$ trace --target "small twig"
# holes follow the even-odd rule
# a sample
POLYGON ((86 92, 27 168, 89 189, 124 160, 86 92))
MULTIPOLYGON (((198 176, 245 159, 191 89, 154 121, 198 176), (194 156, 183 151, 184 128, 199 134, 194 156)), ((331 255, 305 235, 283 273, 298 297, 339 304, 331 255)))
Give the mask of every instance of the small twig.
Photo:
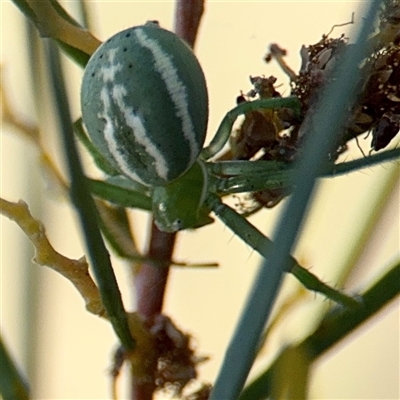
POLYGON ((10 353, 6 347, 4 341, 0 336, 0 363, 1 367, 0 390, 3 399, 9 399, 30 400, 30 389, 25 377, 23 375, 17 366, 10 353))
MULTIPOLYGON (((40 132, 37 126, 27 123, 18 117, 12 109, 8 98, 3 87, 3 79, 5 80, 5 77, 0 81, 0 92, 1 114, 2 122, 10 125, 16 129, 16 131, 26 138, 35 142, 35 144, 39 142, 40 136, 40 132)), ((0 66, 0 71, 3 76, 3 70, 0 66)))
MULTIPOLYGON (((52 181, 56 183, 58 188, 62 191, 63 195, 67 195, 68 191, 68 186, 50 154, 46 149, 44 141, 42 139, 41 131, 38 126, 23 121, 11 106, 2 81, 0 81, 0 97, 2 121, 3 123, 15 128, 15 132, 21 135, 24 139, 28 139, 36 146, 39 153, 39 158, 41 165, 48 174, 52 181)), ((0 72, 2 72, 1 67, 0 68, 0 72)))
POLYGON ((34 260, 38 265, 43 265, 48 266, 68 279, 74 285, 86 302, 86 309, 93 314, 101 316, 105 316, 105 310, 104 310, 98 289, 91 277, 88 270, 88 265, 84 257, 78 260, 69 259, 54 250, 47 237, 43 225, 32 217, 26 204, 21 200, 17 203, 9 202, 0 198, 0 212, 4 215, 17 223, 31 241, 35 248, 36 252, 34 260))
POLYGON ((349 25, 354 24, 354 17, 355 13, 353 12, 352 11, 351 20, 349 22, 341 23, 342 24, 337 24, 333 25, 331 29, 331 30, 324 36, 329 37, 331 33, 332 33, 335 28, 341 27, 349 25))
POLYGON ((38 22, 37 26, 42 37, 50 37, 59 40, 67 45, 77 49, 86 54, 91 55, 101 43, 98 39, 94 37, 91 33, 84 28, 81 27, 74 21, 62 8, 63 14, 60 7, 56 8, 50 0, 39 1, 33 0, 28 0, 28 3, 36 17, 38 22))
POLYGON ((270 51, 265 58, 265 60, 267 63, 273 58, 275 59, 281 68, 286 74, 290 79, 291 81, 295 81, 297 79, 297 75, 289 66, 286 62, 284 58, 287 54, 286 50, 282 49, 278 44, 271 44, 269 49, 270 51))

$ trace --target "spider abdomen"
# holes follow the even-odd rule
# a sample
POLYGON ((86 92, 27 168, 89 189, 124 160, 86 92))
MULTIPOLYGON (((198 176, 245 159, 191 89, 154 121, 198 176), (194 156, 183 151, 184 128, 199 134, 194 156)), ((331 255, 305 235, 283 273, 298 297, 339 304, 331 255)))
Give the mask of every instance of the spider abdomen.
POLYGON ((104 156, 125 176, 152 186, 164 185, 180 176, 190 168, 198 157, 204 143, 208 118, 208 96, 204 75, 197 59, 189 47, 175 34, 159 27, 157 23, 149 22, 144 25, 128 29, 116 34, 99 47, 88 62, 83 78, 81 94, 82 117, 92 141, 104 156))

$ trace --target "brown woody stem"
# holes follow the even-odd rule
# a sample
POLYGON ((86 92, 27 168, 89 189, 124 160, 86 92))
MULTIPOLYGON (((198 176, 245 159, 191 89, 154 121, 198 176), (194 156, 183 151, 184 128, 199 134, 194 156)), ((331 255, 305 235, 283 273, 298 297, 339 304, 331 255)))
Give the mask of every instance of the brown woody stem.
MULTIPOLYGON (((137 312, 151 323, 151 322, 156 315, 161 313, 171 261, 176 239, 176 233, 167 233, 159 231, 152 219, 151 228, 151 233, 148 248, 147 255, 149 259, 156 260, 160 262, 157 266, 147 262, 143 263, 135 277, 137 312)), ((204 9, 204 0, 178 0, 175 13, 175 33, 182 38, 192 47, 194 46, 200 22, 204 9)), ((131 400, 152 400, 155 388, 154 383, 138 383, 133 380, 132 385, 131 400)))
POLYGON ((183 39, 193 48, 196 40, 200 23, 204 10, 204 4, 205 0, 178 0, 177 2, 175 16, 175 33, 183 39))
POLYGON ((137 312, 147 320, 152 320, 153 317, 161 312, 162 308, 164 295, 173 251, 175 243, 176 233, 171 233, 161 232, 152 220, 151 227, 151 234, 149 242, 149 247, 146 255, 150 259, 160 261, 156 264, 149 262, 144 262, 135 276, 135 281, 137 304, 137 312))

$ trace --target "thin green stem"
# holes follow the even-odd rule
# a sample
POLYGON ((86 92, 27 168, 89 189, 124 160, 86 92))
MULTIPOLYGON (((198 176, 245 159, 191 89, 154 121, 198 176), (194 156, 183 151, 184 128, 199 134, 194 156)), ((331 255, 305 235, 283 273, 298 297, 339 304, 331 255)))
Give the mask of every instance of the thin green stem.
POLYGON ((102 301, 110 321, 123 346, 127 349, 133 349, 135 344, 130 332, 118 285, 112 268, 109 255, 102 238, 98 223, 98 215, 92 198, 88 189, 82 169, 80 158, 75 145, 69 107, 58 50, 51 41, 47 43, 48 64, 50 68, 50 75, 57 115, 59 120, 68 172, 71 181, 70 196, 79 216, 90 260, 101 295, 102 301))
POLYGON ((128 260, 134 261, 138 261, 141 256, 138 250, 136 242, 131 229, 130 221, 128 217, 127 211, 124 207, 111 205, 107 202, 100 201, 96 201, 96 205, 99 216, 99 223, 102 233, 115 254, 128 260))
POLYGON ((30 398, 28 385, 16 366, 5 346, 1 337, 0 338, 0 393, 3 399, 4 400, 27 400, 30 398))
POLYGON ((362 295, 363 307, 357 310, 352 310, 340 308, 335 308, 327 314, 313 334, 312 334, 299 345, 306 349, 312 362, 319 357, 368 319, 394 298, 400 294, 400 262, 397 262, 380 280, 362 295))
POLYGON ((264 260, 242 313, 235 332, 226 352, 221 369, 210 397, 211 400, 217 400, 226 399, 233 400, 238 398, 257 353, 260 338, 271 311, 282 282, 282 276, 287 267, 291 251, 295 244, 312 197, 317 177, 326 162, 325 155, 331 153, 336 147, 338 139, 337 126, 343 126, 360 84, 358 66, 367 54, 367 38, 371 33, 374 21, 380 5, 380 0, 374 0, 369 8, 368 13, 356 42, 352 47, 351 51, 347 51, 342 60, 333 74, 332 83, 326 87, 316 110, 304 123, 307 132, 307 136, 302 159, 298 163, 289 183, 291 187, 296 181, 302 184, 296 186, 293 195, 289 200, 279 221, 274 236, 275 245, 268 258, 264 260))
POLYGON ((76 62, 84 68, 91 55, 101 43, 101 42, 90 34, 86 29, 82 28, 78 22, 66 12, 64 8, 55 0, 44 0, 40 1, 32 0, 12 0, 25 16, 33 22, 40 33, 42 37, 50 37, 56 40, 60 47, 76 62))
POLYGON ((81 24, 77 23, 79 22, 74 18, 61 6, 57 0, 49 0, 54 9, 61 18, 73 25, 77 27, 81 27, 81 24))
POLYGON ((12 0, 16 5, 24 14, 28 18, 32 21, 42 37, 46 37, 53 38, 65 52, 77 63, 84 67, 92 54, 102 42, 97 39, 86 29, 82 28, 78 22, 68 14, 56 0, 43 0, 39 1, 33 0, 12 0))
MULTIPOLYGON (((372 317, 390 302, 394 300, 400 293, 399 280, 400 282, 400 263, 397 263, 369 289, 361 296, 364 307, 356 310, 344 309, 340 307, 335 307, 324 317, 315 331, 300 343, 296 347, 302 350, 308 357, 310 363, 317 361, 325 352, 333 347, 362 324, 372 317)), ((240 396, 239 400, 260 400, 269 397, 271 393, 273 379, 276 367, 279 363, 280 355, 266 371, 261 374, 244 389, 240 396)))
POLYGON ((386 167, 384 173, 380 173, 378 182, 369 190, 368 195, 364 197, 363 201, 356 213, 352 213, 353 226, 351 226, 348 235, 352 239, 338 257, 335 263, 337 272, 337 277, 335 281, 338 285, 343 286, 347 284, 349 277, 358 275, 362 271, 364 266, 358 263, 361 255, 364 251, 376 229, 378 222, 387 209, 387 205, 398 192, 399 186, 399 169, 398 165, 392 164, 386 167))
POLYGON ((39 23, 35 13, 26 0, 12 0, 12 1, 23 14, 36 25, 39 23))
POLYGON ((82 26, 87 29, 91 31, 92 29, 92 25, 90 15, 86 1, 87 0, 79 0, 78 3, 78 10, 79 20, 82 26))

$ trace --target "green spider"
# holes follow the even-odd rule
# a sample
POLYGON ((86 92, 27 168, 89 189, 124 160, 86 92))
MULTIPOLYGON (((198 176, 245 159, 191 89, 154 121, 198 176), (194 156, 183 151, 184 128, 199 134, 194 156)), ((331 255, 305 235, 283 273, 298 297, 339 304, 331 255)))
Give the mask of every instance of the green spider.
MULTIPOLYGON (((228 194, 286 187, 291 172, 287 163, 272 161, 211 161, 223 148, 230 138, 232 127, 237 117, 256 110, 284 108, 291 109, 296 117, 300 117, 300 102, 296 97, 280 98, 243 102, 226 114, 209 146, 202 149, 206 135, 208 115, 208 96, 204 75, 197 59, 189 47, 176 35, 159 27, 157 23, 149 22, 144 25, 128 29, 118 33, 100 46, 89 60, 84 74, 81 94, 82 118, 91 140, 86 137, 81 125, 76 124, 76 131, 99 165, 110 177, 105 181, 90 180, 92 192, 102 198, 127 207, 134 207, 150 210, 159 229, 168 232, 201 227, 212 222, 211 212, 221 219, 233 232, 263 256, 267 257, 273 243, 236 211, 222 202, 221 198, 228 194)), ((359 304, 355 300, 327 286, 299 265, 292 257, 287 269, 300 279, 306 287, 322 292, 336 301, 352 306, 359 304)), ((325 172, 329 175, 339 168, 332 164, 325 172)))
POLYGON ((83 120, 99 157, 105 157, 115 174, 125 177, 125 184, 135 182, 135 189, 152 198, 152 210, 159 230, 171 232, 202 226, 213 221, 209 216, 216 198, 208 193, 227 194, 246 184, 247 178, 241 183, 236 181, 232 185, 217 177, 221 175, 233 177, 243 175, 243 171, 258 172, 253 163, 239 162, 216 166, 209 162, 223 147, 230 137, 232 125, 238 116, 259 108, 291 107, 299 114, 299 101, 295 98, 286 98, 242 104, 227 114, 210 145, 202 150, 206 134, 208 115, 208 96, 204 75, 196 58, 189 47, 174 34, 161 28, 154 22, 120 32, 105 42, 92 56, 86 68, 82 85, 82 106, 83 120))

